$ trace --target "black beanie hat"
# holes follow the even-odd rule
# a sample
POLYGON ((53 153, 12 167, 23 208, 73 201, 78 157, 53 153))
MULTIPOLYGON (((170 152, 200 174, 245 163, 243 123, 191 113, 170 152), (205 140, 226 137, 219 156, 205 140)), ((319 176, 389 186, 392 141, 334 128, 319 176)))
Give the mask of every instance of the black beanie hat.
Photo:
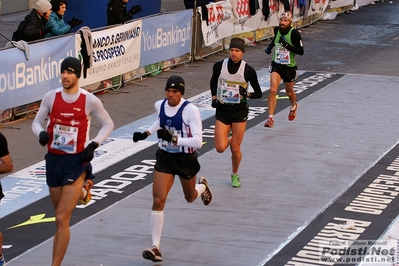
POLYGON ((61 64, 61 72, 65 70, 68 70, 74 73, 79 79, 81 75, 81 63, 79 60, 79 59, 72 57, 66 57, 61 64))
POLYGON ((184 94, 185 90, 185 84, 183 78, 179 76, 174 75, 168 78, 165 89, 166 91, 168 88, 172 88, 176 89, 181 92, 182 96, 184 94))
POLYGON ((230 42, 229 48, 231 49, 232 48, 236 48, 240 50, 244 53, 245 53, 245 41, 242 39, 237 37, 233 37, 230 42))

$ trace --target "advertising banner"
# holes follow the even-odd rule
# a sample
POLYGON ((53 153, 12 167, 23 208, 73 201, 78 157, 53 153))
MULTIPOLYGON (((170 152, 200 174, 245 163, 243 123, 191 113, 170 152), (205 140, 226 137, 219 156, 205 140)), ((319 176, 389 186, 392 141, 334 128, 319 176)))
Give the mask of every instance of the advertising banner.
POLYGON ((68 56, 73 56, 75 39, 73 35, 70 35, 54 39, 50 39, 42 42, 31 44, 23 51, 16 48, 5 49, 0 51, 0 110, 3 110, 31 103, 42 99, 43 95, 48 91, 57 88, 61 86, 60 73, 60 65, 64 58, 68 56))
MULTIPOLYGON (((201 27, 205 46, 208 46, 221 39, 242 33, 254 31, 263 28, 278 26, 279 22, 279 14, 284 11, 284 5, 279 1, 270 0, 269 3, 268 12, 264 12, 262 5, 263 1, 259 1, 259 7, 254 12, 252 16, 250 13, 250 1, 244 0, 246 1, 226 1, 213 3, 206 6, 208 14, 202 14, 202 9, 198 8, 202 18, 201 27)), ((323 13, 326 9, 328 5, 328 0, 310 0, 309 2, 297 1, 289 1, 289 6, 293 11, 294 22, 300 20, 305 14, 308 16, 318 13, 323 13), (304 6, 300 6, 300 3, 305 4, 304 6)))
POLYGON ((189 53, 191 49, 192 23, 192 10, 185 10, 166 15, 151 17, 143 20, 143 28, 141 50, 140 67, 160 62, 189 53))
MULTIPOLYGON (((138 68, 140 61, 140 45, 142 26, 142 20, 138 20, 130 23, 99 31, 92 32, 93 46, 93 66, 87 70, 87 77, 82 76, 80 79, 79 86, 86 86, 106 79, 111 78, 138 68)), ((80 35, 76 33, 76 52, 80 51, 81 39, 80 35)))

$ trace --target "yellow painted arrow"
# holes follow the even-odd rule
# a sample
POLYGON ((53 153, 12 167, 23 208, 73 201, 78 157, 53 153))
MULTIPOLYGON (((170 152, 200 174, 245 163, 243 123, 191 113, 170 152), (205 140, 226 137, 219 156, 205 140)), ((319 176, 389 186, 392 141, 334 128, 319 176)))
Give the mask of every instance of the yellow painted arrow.
MULTIPOLYGON (((276 95, 276 98, 277 100, 282 99, 286 99, 290 97, 286 96, 282 96, 276 95)), ((264 100, 262 101, 267 101, 268 99, 267 98, 264 100)))
POLYGON ((35 224, 49 222, 54 222, 56 217, 44 218, 46 214, 40 214, 38 215, 31 216, 29 220, 20 224, 7 228, 8 229, 13 229, 13 228, 25 226, 35 224))

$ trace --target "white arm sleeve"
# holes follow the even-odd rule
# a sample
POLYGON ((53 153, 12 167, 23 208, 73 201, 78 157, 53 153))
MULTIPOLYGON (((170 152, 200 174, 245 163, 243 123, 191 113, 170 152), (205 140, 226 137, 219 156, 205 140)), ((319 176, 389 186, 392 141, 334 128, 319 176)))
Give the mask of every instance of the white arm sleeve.
POLYGON ((90 94, 87 95, 87 106, 88 108, 87 113, 89 114, 93 114, 96 118, 100 122, 102 126, 95 138, 90 141, 94 141, 100 144, 104 142, 104 141, 110 134, 114 128, 114 124, 110 116, 106 110, 105 109, 101 101, 94 95, 90 93, 90 94))
POLYGON ((32 123, 31 129, 36 136, 39 136, 40 132, 47 129, 42 127, 51 110, 54 102, 55 96, 55 91, 48 91, 44 96, 41 102, 40 107, 32 123))
POLYGON ((177 145, 180 146, 190 147, 195 148, 201 148, 202 146, 203 141, 202 136, 202 122, 198 108, 193 104, 189 103, 184 109, 182 114, 184 122, 188 124, 190 128, 192 135, 192 137, 186 138, 178 137, 177 145))

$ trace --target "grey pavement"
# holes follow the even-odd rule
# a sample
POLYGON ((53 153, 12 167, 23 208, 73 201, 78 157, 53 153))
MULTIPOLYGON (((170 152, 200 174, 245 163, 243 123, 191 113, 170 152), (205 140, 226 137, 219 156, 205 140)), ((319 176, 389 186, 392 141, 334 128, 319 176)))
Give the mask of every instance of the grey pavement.
MULTIPOLYGON (((294 233, 330 204, 332 200, 346 189, 384 154, 398 142, 397 130, 399 122, 392 108, 396 103, 397 89, 398 77, 351 75, 344 77, 299 102, 298 116, 292 123, 287 120, 288 109, 281 111, 275 118, 276 123, 273 129, 265 129, 262 123, 247 130, 242 146, 244 157, 240 168, 242 187, 238 189, 229 188, 230 153, 218 154, 214 149, 200 157, 202 168, 200 175, 208 177, 214 196, 213 202, 206 208, 199 199, 190 204, 184 201, 179 181, 172 188, 165 209, 165 222, 162 241, 163 265, 259 265, 294 233), (378 97, 374 93, 375 87, 382 85, 378 97), (379 137, 383 128, 385 137, 379 137), (342 104, 347 108, 336 108, 342 104)), ((141 251, 151 243, 150 228, 151 185, 72 227, 70 244, 63 265, 148 265, 152 263, 141 259, 141 251)), ((38 265, 46 265, 51 261, 52 239, 11 261, 8 265, 29 265, 33 261, 38 265)))

